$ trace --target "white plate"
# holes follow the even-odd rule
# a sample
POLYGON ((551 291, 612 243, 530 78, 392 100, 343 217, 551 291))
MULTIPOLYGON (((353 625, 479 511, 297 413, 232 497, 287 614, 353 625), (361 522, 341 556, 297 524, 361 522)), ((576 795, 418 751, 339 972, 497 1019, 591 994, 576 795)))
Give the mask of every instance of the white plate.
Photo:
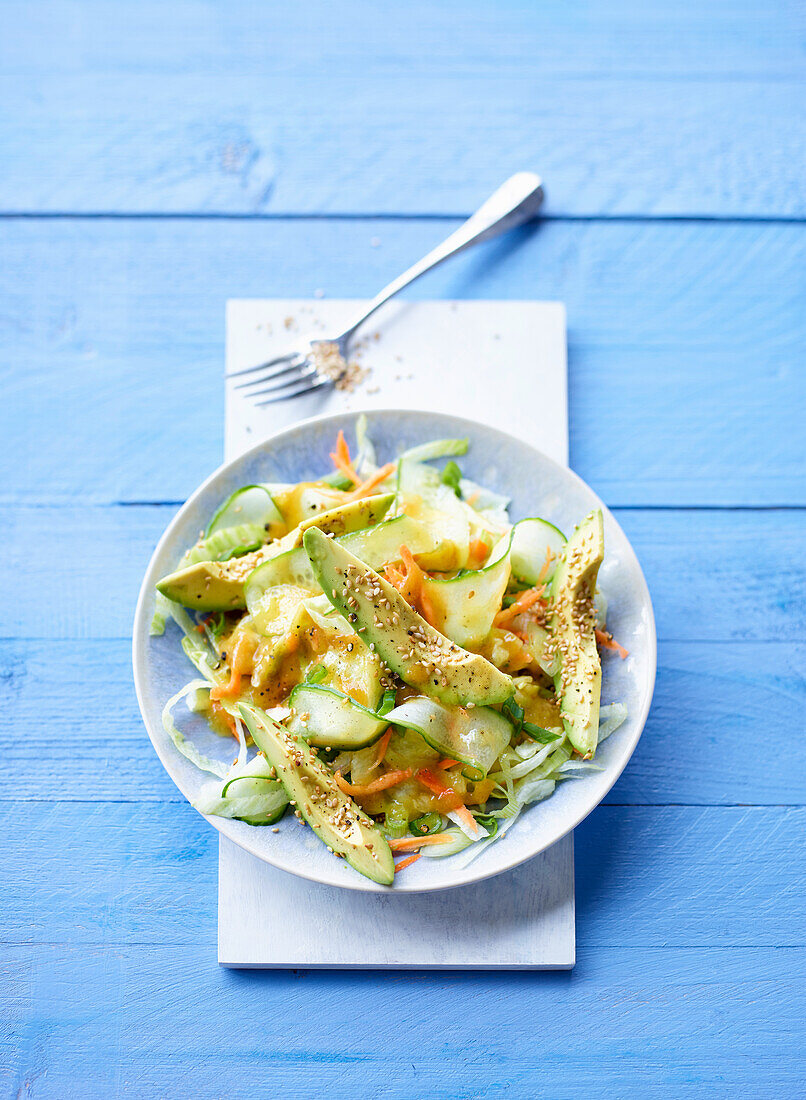
MULTIPOLYGON (((656 636, 651 600, 639 563, 623 531, 593 491, 572 472, 507 434, 470 420, 426 411, 379 410, 368 414, 370 433, 383 463, 408 447, 440 437, 469 437, 470 449, 461 462, 464 475, 512 498, 511 519, 540 514, 568 532, 595 506, 604 511, 606 553, 598 584, 609 601, 608 627, 631 654, 624 662, 613 655, 604 656, 603 703, 618 701, 627 704, 629 719, 603 744, 595 757, 603 772, 562 783, 548 800, 528 807, 508 832, 465 868, 457 866, 465 854, 438 860, 421 858, 391 887, 378 886, 331 855, 308 828, 289 815, 280 824, 278 832, 216 817, 206 818, 215 828, 256 856, 281 869, 321 883, 365 891, 412 892, 450 888, 499 874, 538 854, 568 833, 599 804, 624 769, 641 735, 651 703, 656 667, 656 636)), ((161 714, 165 701, 196 674, 179 645, 180 631, 170 623, 163 637, 149 637, 156 581, 174 568, 185 549, 194 543, 218 504, 239 486, 262 481, 294 482, 319 477, 331 468, 329 455, 340 427, 352 443, 357 412, 305 421, 272 437, 224 466, 207 479, 180 510, 158 544, 143 581, 134 622, 133 651, 134 678, 141 711, 155 750, 179 789, 191 802, 207 778, 178 753, 162 727, 161 714)), ((188 713, 180 703, 176 713, 181 728, 209 754, 228 761, 233 757, 231 744, 213 735, 203 718, 188 713)))

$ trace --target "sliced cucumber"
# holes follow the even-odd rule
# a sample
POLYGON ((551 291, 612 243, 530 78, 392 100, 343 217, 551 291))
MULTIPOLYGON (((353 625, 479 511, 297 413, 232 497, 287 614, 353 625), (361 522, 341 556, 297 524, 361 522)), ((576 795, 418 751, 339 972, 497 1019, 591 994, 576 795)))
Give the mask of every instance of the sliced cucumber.
POLYGON ((559 557, 566 544, 566 539, 560 530, 546 520, 536 517, 522 520, 513 527, 512 543, 510 554, 513 575, 530 586, 537 584, 539 577, 541 582, 549 582, 553 577, 559 557), (543 573, 549 550, 552 556, 547 570, 543 573))
POLYGON ((372 568, 379 569, 386 563, 400 561, 400 547, 405 544, 412 554, 420 559, 426 569, 439 568, 439 564, 453 559, 455 553, 452 547, 447 547, 436 531, 404 514, 379 523, 376 527, 344 536, 337 541, 372 568))
POLYGON ((237 768, 231 770, 226 781, 207 784, 195 799, 194 807, 205 815, 239 819, 254 825, 271 825, 282 816, 288 804, 288 798, 282 785, 276 778, 276 774, 264 757, 259 755, 237 768))
POLYGON ((343 749, 358 749, 371 744, 378 739, 389 723, 386 719, 360 704, 342 692, 322 684, 303 683, 294 688, 290 696, 292 715, 287 722, 287 727, 291 732, 316 746, 343 749))
POLYGON ((307 556, 302 548, 288 550, 262 563, 249 574, 244 585, 244 595, 246 607, 251 612, 260 602, 265 591, 283 585, 292 585, 306 589, 308 596, 320 589, 307 556))
POLYGON ((473 648, 481 644, 490 632, 495 616, 500 609, 510 575, 510 546, 512 535, 507 535, 493 550, 488 564, 482 569, 465 572, 451 579, 427 578, 424 582, 425 592, 438 618, 435 624, 444 634, 460 646, 473 648))
POLYGON ((250 485, 239 488, 226 499, 214 514, 205 532, 205 539, 222 529, 247 523, 260 525, 275 537, 285 528, 285 521, 269 490, 264 485, 250 485))
POLYGON ((470 780, 477 781, 484 778, 511 739, 512 726, 500 713, 488 707, 462 708, 449 708, 428 697, 422 696, 409 699, 386 715, 387 722, 417 731, 435 749, 464 764, 463 774, 470 780))

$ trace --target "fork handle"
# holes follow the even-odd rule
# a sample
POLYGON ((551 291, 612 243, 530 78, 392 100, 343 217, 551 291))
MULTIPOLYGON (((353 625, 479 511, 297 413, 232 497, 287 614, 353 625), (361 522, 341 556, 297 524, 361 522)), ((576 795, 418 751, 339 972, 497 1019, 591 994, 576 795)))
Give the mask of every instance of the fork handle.
POLYGON ((339 337, 339 342, 347 342, 357 328, 381 306, 415 280, 447 259, 482 241, 487 240, 527 222, 536 214, 543 200, 543 193, 540 177, 530 172, 520 172, 512 176, 493 193, 474 214, 440 244, 385 287, 370 303, 358 319, 339 337))

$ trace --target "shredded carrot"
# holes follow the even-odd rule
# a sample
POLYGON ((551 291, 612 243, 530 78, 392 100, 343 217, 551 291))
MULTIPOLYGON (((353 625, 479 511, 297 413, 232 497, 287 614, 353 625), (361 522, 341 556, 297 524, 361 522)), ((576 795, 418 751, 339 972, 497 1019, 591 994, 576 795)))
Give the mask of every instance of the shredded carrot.
POLYGON ((481 495, 479 490, 475 490, 470 496, 466 498, 466 503, 472 507, 481 495))
POLYGON ((389 463, 379 469, 363 481, 358 481, 355 486, 346 499, 348 501, 357 500, 369 494, 382 482, 392 473, 395 468, 395 463, 389 463))
POLYGON ((195 626, 195 630, 201 634, 205 633, 205 623, 206 622, 202 621, 195 626))
POLYGON ((479 827, 475 819, 465 805, 462 805, 453 811, 470 830, 474 832, 478 831, 479 827))
POLYGON ((438 833, 421 837, 408 837, 389 840, 389 846, 393 852, 413 850, 425 845, 430 845, 450 842, 453 838, 450 833, 438 833))
POLYGON ((447 812, 455 810, 463 805, 461 794, 446 786, 428 769, 421 769, 416 775, 417 780, 441 800, 440 810, 447 812))
POLYGON ((402 593, 430 625, 436 625, 436 615, 432 604, 426 592, 424 583, 426 575, 414 558, 406 544, 400 546, 400 554, 406 569, 406 586, 402 593))
POLYGON ((416 777, 418 781, 438 796, 454 793, 451 789, 444 784, 428 769, 420 769, 417 773, 416 777))
POLYGON ((616 652, 622 660, 629 656, 629 651, 614 640, 613 635, 603 630, 596 629, 595 632, 596 639, 599 645, 608 650, 616 652))
POLYGON ((443 770, 454 766, 459 763, 456 759, 446 758, 437 762, 436 767, 443 770))
POLYGON ((477 538, 471 540, 469 546, 469 564, 478 567, 486 560, 489 554, 489 546, 481 539, 477 538))
POLYGON ((411 856, 410 856, 403 860, 395 866, 395 874, 414 863, 421 857, 421 853, 417 853, 411 856))
POLYGON ((334 778, 337 784, 343 792, 352 796, 358 796, 369 795, 390 788, 411 777, 413 769, 404 769, 390 772, 367 784, 361 785, 353 785, 343 779, 340 772, 336 773, 334 778))
POLYGON ((340 430, 337 437, 336 450, 330 454, 331 459, 335 467, 343 472, 352 481, 355 486, 359 485, 361 481, 353 466, 348 447, 342 430, 340 430))
POLYGON ((402 592, 405 587, 406 579, 405 574, 401 571, 392 563, 387 563, 383 568, 383 574, 389 583, 402 592))
POLYGON ((527 611, 542 599, 546 586, 543 584, 520 593, 516 600, 507 608, 503 609, 496 614, 494 621, 494 627, 505 627, 518 615, 527 611))
POLYGON ((537 578, 537 583, 538 585, 545 580, 552 560, 554 556, 549 546, 547 549, 546 557, 543 565, 537 578))
POLYGON ((377 743, 377 752, 373 766, 373 768, 379 766, 383 760, 387 750, 393 731, 392 727, 390 725, 377 743))

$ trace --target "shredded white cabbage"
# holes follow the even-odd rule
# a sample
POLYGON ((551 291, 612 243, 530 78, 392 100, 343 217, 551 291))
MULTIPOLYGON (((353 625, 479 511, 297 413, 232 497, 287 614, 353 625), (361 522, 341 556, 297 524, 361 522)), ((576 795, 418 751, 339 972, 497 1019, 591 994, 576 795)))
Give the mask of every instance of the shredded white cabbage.
POLYGON ((209 688, 208 684, 204 681, 196 679, 187 684, 166 703, 162 713, 162 722, 165 730, 180 753, 201 770, 217 776, 224 779, 229 771, 229 767, 220 762, 212 760, 200 752, 191 741, 187 740, 175 723, 172 712, 177 703, 191 693, 201 688, 209 688))

